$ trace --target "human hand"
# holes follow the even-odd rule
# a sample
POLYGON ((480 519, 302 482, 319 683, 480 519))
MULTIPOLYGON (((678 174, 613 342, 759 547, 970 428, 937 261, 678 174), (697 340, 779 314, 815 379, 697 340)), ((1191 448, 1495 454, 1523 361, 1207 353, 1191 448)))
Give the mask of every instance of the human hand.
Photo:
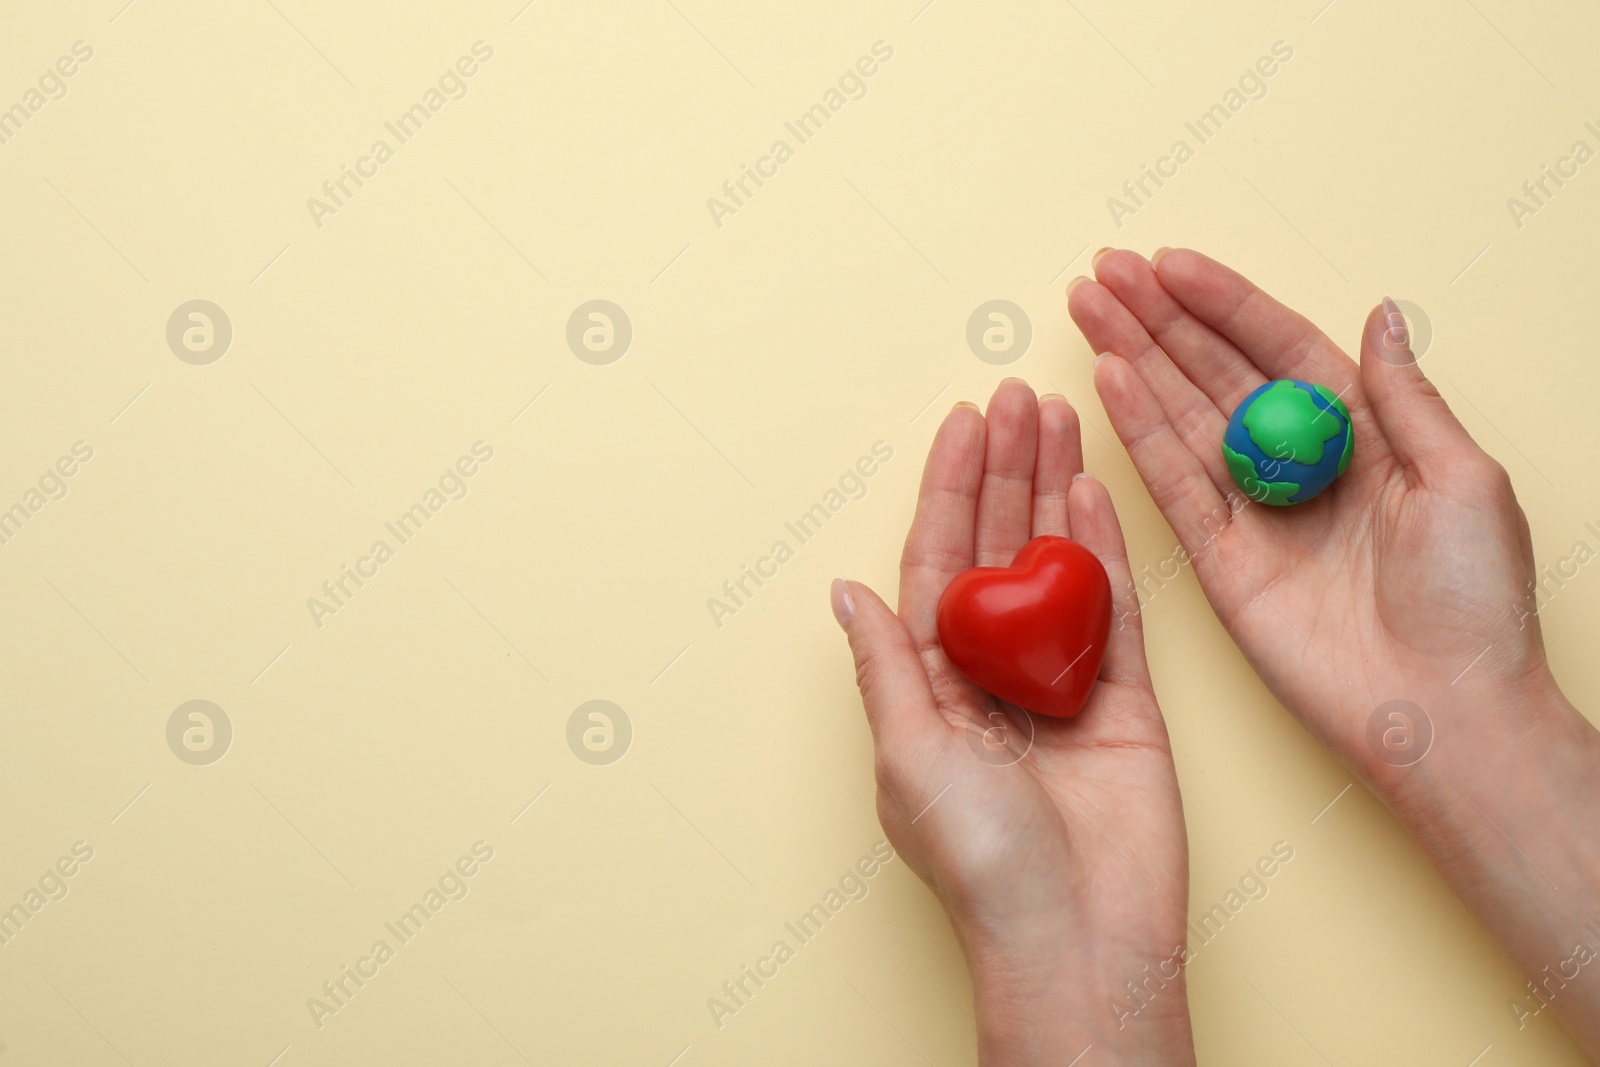
POLYGON ((1069 286, 1068 309, 1095 351, 1113 354, 1096 367, 1095 380, 1111 422, 1183 547, 1219 619, 1272 691, 1348 764, 1371 779, 1386 766, 1367 743, 1367 720, 1377 706, 1420 690, 1437 694, 1470 676, 1472 689, 1513 692, 1552 687, 1530 595, 1535 569, 1528 527, 1505 470, 1473 441, 1411 357, 1403 316, 1391 304, 1372 309, 1363 332, 1359 366, 1315 326, 1233 271, 1194 251, 1170 250, 1152 262, 1122 249, 1097 258, 1095 280, 1069 286), (1293 377, 1322 384, 1338 394, 1350 410, 1355 446, 1352 468, 1321 496, 1287 509, 1255 504, 1236 488, 1221 454, 1222 431, 1238 402, 1267 380, 1293 377))
POLYGON ((1068 287, 1069 311, 1097 353, 1096 384, 1115 430, 1184 549, 1219 619, 1275 695, 1387 802, 1470 909, 1541 991, 1512 1007, 1520 1024, 1550 1006, 1590 1054, 1600 1054, 1600 993, 1561 983, 1577 946, 1592 943, 1600 896, 1600 734, 1564 699, 1547 667, 1533 595, 1535 568, 1528 525, 1505 470, 1475 444, 1413 360, 1403 318, 1389 300, 1366 317, 1359 367, 1315 326, 1227 268, 1191 250, 1168 250, 1152 263, 1127 250, 1096 256, 1096 280, 1076 281, 1068 287), (1219 448, 1228 416, 1247 394, 1270 378, 1314 381, 1336 391, 1350 411, 1356 447, 1350 470, 1319 497, 1288 509, 1253 504, 1235 488, 1219 448), (1387 750, 1387 708, 1398 699, 1413 706, 1394 726, 1429 730, 1432 747, 1401 754, 1387 750))
POLYGON ((1066 1063, 1092 1045, 1097 1062, 1194 1063, 1181 963, 1186 939, 1187 854, 1181 804, 1167 733, 1151 686, 1123 537, 1107 490, 1083 471, 1077 415, 1063 397, 1036 398, 1022 381, 1010 378, 996 390, 986 418, 972 405, 959 405, 947 416, 930 449, 915 515, 902 557, 898 616, 860 582, 834 582, 833 608, 848 636, 875 745, 879 817, 892 844, 944 904, 973 975, 981 1060, 984 1064, 1066 1063), (1098 680, 1083 711, 1072 720, 1036 716, 1003 704, 961 676, 941 650, 935 623, 936 605, 949 580, 968 567, 1007 565, 1031 536, 1069 535, 1097 554, 1109 572, 1117 613, 1134 612, 1135 624, 1112 633, 1098 680))

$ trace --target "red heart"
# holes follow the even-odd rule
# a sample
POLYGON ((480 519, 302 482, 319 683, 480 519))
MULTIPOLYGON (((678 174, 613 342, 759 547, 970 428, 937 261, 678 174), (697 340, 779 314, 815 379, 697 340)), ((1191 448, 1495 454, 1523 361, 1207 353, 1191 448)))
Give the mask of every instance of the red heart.
POLYGON ((946 655, 968 678, 997 697, 1036 713, 1067 718, 1080 712, 1098 676, 1111 624, 1110 580, 1098 557, 1079 543, 1059 536, 1040 536, 1023 545, 1009 568, 987 567, 967 569, 952 579, 939 600, 936 626, 946 655))

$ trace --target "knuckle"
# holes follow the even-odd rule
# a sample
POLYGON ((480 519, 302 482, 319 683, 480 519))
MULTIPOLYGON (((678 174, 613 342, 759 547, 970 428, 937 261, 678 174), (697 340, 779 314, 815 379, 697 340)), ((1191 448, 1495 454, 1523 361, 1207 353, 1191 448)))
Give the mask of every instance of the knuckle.
POLYGON ((874 780, 878 793, 878 803, 881 811, 885 805, 896 806, 905 784, 905 773, 899 762, 885 752, 880 744, 875 751, 874 764, 874 780))
POLYGON ((1434 382, 1420 373, 1412 387, 1418 395, 1446 404, 1442 393, 1434 382))
POLYGON ((864 695, 875 689, 883 671, 881 654, 869 647, 858 650, 855 659, 855 674, 858 687, 864 695))
POLYGON ((1497 499, 1514 498, 1514 487, 1508 470, 1497 460, 1486 453, 1480 453, 1472 461, 1469 468, 1469 475, 1475 487, 1494 495, 1497 499))

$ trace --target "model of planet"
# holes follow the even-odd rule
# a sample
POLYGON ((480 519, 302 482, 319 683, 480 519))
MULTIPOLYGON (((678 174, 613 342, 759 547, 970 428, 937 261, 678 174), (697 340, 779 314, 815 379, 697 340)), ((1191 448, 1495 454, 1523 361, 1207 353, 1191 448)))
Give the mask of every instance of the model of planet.
POLYGON ((1349 410, 1337 395, 1322 385, 1296 380, 1278 380, 1259 386, 1235 408, 1224 435, 1222 452, 1235 483, 1252 500, 1277 507, 1305 502, 1323 492, 1349 468, 1353 453, 1353 433, 1349 410))

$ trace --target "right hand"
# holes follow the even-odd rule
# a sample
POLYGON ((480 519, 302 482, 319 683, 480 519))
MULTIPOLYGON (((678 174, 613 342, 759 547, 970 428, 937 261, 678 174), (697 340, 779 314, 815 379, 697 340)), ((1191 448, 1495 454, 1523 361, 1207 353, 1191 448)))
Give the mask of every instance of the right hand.
POLYGON ((1349 765, 1370 779, 1386 771, 1366 741, 1367 720, 1379 705, 1424 694, 1553 690, 1530 590, 1536 574, 1528 526, 1505 470, 1474 442, 1412 358, 1404 320, 1392 303, 1372 309, 1364 325, 1359 366, 1314 325, 1226 267, 1192 250, 1158 252, 1156 265, 1125 249, 1099 256, 1096 277, 1068 287, 1068 310, 1096 352, 1112 354, 1095 368, 1096 385, 1113 426, 1193 564, 1199 583, 1224 626, 1276 696, 1349 765), (1321 496, 1287 509, 1255 504, 1236 488, 1221 454, 1222 433, 1236 404, 1271 378, 1317 382, 1339 394, 1351 412, 1355 446, 1350 470, 1321 496))
MULTIPOLYGON (((1097 256, 1097 279, 1069 286, 1068 309, 1096 351, 1115 353, 1096 367, 1096 384, 1112 422, 1151 493, 1193 560, 1197 578, 1222 623, 1275 694, 1387 803, 1466 905, 1530 979, 1572 966, 1575 943, 1591 941, 1600 899, 1600 735, 1562 696, 1547 666, 1532 591, 1535 573, 1529 528, 1504 469, 1477 446, 1412 359, 1403 318, 1388 300, 1366 317, 1359 367, 1313 325, 1222 265, 1192 251, 1170 250, 1151 263, 1127 250, 1097 256), (1234 486, 1221 455, 1222 431, 1235 405, 1267 379, 1299 378, 1340 393, 1351 414, 1356 447, 1350 470, 1321 496, 1286 509, 1250 503, 1234 486), (1412 708, 1396 717, 1393 700, 1416 703, 1433 727, 1426 750, 1412 708), (1389 724, 1417 726, 1414 751, 1395 751, 1389 724)), ((1511 1001, 1519 1026, 1548 1006, 1590 1054, 1600 1058, 1600 993, 1592 980, 1511 1001)))

